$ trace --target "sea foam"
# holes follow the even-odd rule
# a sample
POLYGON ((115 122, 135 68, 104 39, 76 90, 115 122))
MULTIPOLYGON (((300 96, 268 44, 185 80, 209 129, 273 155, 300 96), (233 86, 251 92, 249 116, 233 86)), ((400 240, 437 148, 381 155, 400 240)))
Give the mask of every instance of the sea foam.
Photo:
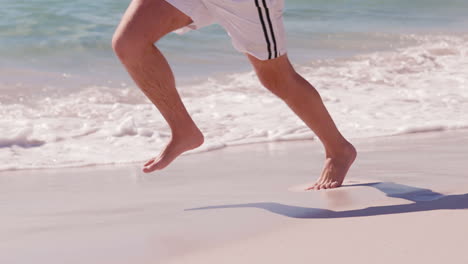
MULTIPOLYGON (((347 138, 361 138, 464 128, 468 128, 468 36, 428 36, 419 38, 419 45, 392 51, 378 52, 343 59, 315 60, 309 63, 295 66, 298 71, 317 88, 338 126, 347 138)), ((0 106, 0 146, 1 170, 62 167, 125 163, 145 160, 158 154, 170 137, 170 132, 163 118, 151 103, 134 87, 117 87, 89 86, 73 92, 53 94, 28 101, 5 100, 0 106)), ((197 152, 211 150, 235 145, 279 141, 315 139, 314 135, 291 111, 286 105, 261 86, 253 72, 231 74, 188 85, 178 87, 188 110, 205 135, 206 143, 197 152)))

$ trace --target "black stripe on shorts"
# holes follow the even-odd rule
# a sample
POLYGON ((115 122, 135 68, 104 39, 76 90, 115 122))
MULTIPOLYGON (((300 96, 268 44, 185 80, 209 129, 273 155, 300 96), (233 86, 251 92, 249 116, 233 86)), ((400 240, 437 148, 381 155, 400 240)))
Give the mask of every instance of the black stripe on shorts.
POLYGON ((268 59, 272 59, 272 53, 270 40, 268 36, 267 28, 265 22, 265 20, 263 16, 262 9, 265 10, 266 18, 269 28, 272 40, 273 44, 274 55, 273 53, 274 58, 277 58, 278 56, 276 41, 271 20, 270 17, 269 10, 266 4, 266 0, 262 0, 263 6, 262 8, 259 4, 259 0, 255 0, 255 3, 258 10, 259 16, 262 26, 265 38, 267 44, 268 54, 268 59))

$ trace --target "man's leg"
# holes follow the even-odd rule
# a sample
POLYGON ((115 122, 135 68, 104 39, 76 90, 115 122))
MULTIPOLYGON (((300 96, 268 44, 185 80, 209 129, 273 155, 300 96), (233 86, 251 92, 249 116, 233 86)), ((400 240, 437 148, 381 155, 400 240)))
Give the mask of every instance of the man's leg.
POLYGON ((290 63, 286 54, 275 59, 262 61, 248 54, 248 57, 252 64, 262 84, 272 92, 279 97, 310 127, 323 143, 326 151, 326 159, 324 168, 320 177, 316 183, 307 189, 326 189, 340 187, 349 169, 356 157, 356 149, 341 135, 324 105, 320 96, 313 86, 298 74, 290 63))
POLYGON ((192 23, 191 19, 164 0, 133 0, 124 15, 114 35, 112 44, 115 52, 135 82, 158 109, 169 124, 172 134, 171 140, 159 156, 148 161, 144 166, 143 171, 148 173, 165 167, 183 152, 200 146, 203 142, 203 135, 190 117, 176 89, 174 77, 167 61, 154 44, 158 40, 169 32, 192 23))

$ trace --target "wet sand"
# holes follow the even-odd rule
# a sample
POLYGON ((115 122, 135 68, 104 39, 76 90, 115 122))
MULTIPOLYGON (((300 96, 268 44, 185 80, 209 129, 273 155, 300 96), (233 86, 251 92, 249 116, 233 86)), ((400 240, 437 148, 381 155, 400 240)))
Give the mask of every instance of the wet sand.
POLYGON ((0 263, 87 263, 140 263, 308 263, 318 261, 333 263, 438 263, 445 261, 452 263, 468 263, 465 251, 468 244, 468 164, 468 130, 429 133, 358 140, 354 141, 360 153, 356 162, 342 188, 324 191, 302 191, 319 175, 323 160, 323 151, 319 142, 309 141, 285 142, 240 146, 204 153, 183 156, 165 171, 147 175, 141 174, 139 165, 78 168, 68 169, 0 172, 0 263))

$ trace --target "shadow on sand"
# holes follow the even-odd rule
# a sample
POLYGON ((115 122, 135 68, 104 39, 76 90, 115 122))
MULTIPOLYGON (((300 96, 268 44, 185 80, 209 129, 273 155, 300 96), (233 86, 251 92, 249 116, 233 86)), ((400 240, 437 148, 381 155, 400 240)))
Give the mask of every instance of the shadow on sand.
POLYGON ((373 187, 383 192, 390 197, 406 199, 414 203, 408 204, 370 207, 363 209, 340 211, 336 211, 325 209, 294 206, 271 202, 251 203, 211 206, 187 209, 185 211, 214 209, 237 208, 257 208, 266 210, 276 214, 294 218, 322 219, 323 218, 345 218, 384 215, 439 210, 453 210, 468 209, 468 194, 458 195, 444 195, 428 189, 417 188, 415 187, 387 182, 377 182, 364 184, 348 185, 343 187, 360 186, 364 186, 373 187))

